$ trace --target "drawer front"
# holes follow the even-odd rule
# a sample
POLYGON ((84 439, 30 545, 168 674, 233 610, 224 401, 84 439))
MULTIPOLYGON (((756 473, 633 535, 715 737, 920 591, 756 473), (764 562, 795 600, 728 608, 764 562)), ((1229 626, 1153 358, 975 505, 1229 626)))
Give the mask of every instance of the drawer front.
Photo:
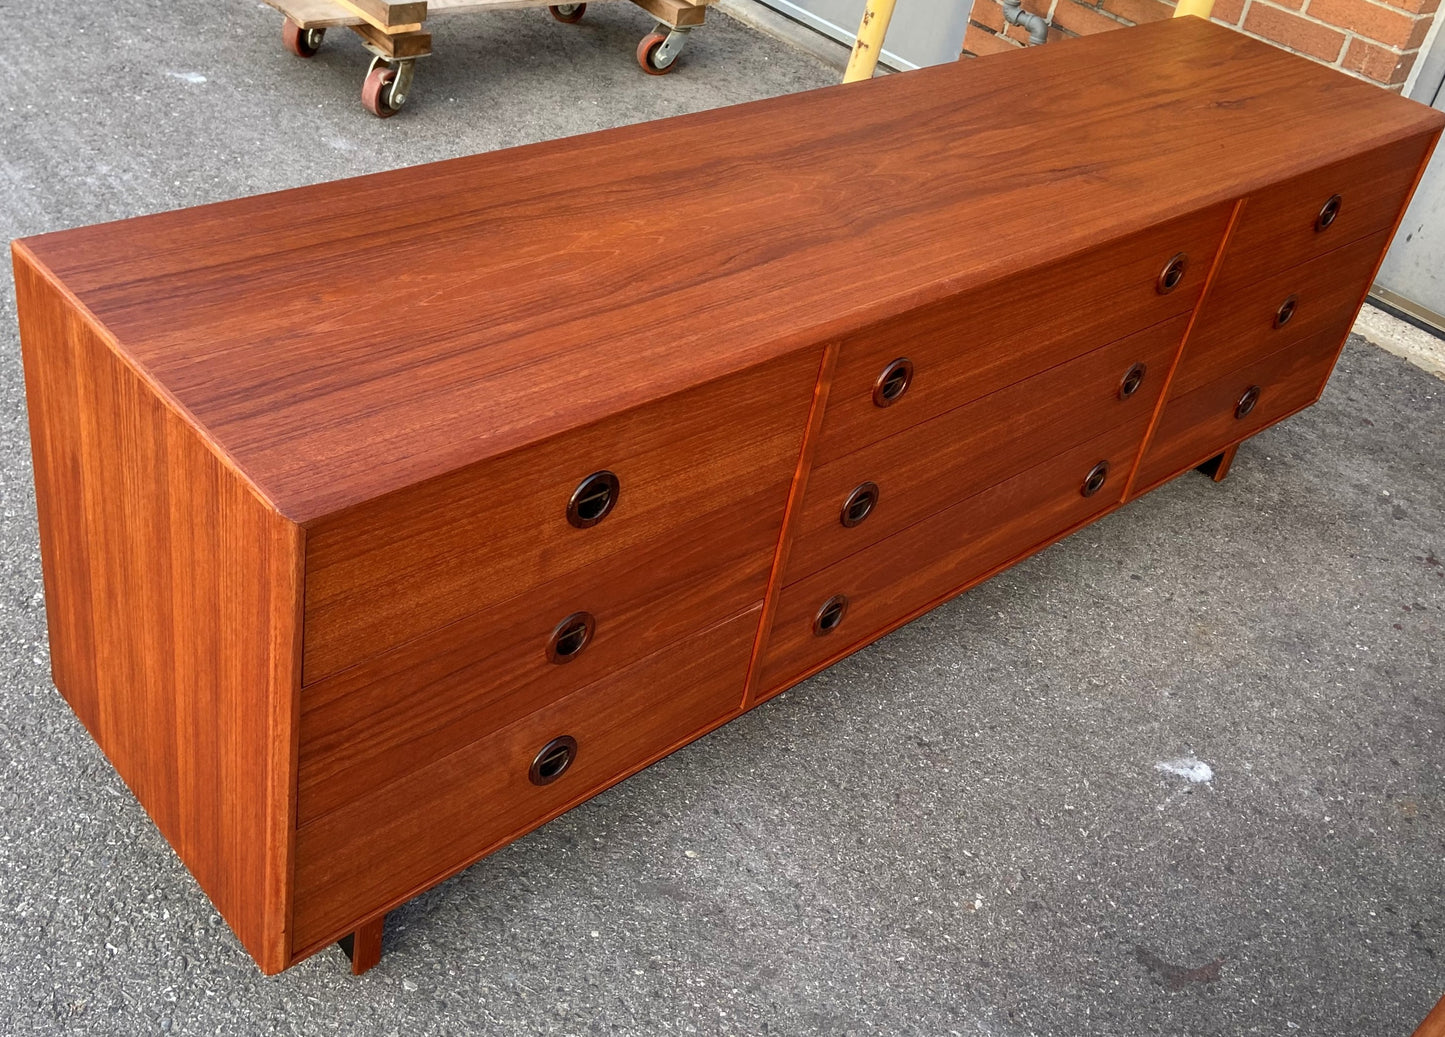
POLYGON ((755 608, 531 714, 301 828, 297 833, 294 911, 295 945, 298 957, 352 929, 358 923, 504 844, 658 758, 739 710, 760 610, 755 608), (550 780, 558 759, 545 760, 532 780, 541 750, 560 737, 576 741, 572 764, 550 780))
POLYGON ((627 556, 627 570, 618 576, 600 565, 564 576, 302 689, 297 812, 301 824, 400 778, 570 693, 762 600, 773 560, 777 530, 771 494, 767 499, 740 499, 736 505, 747 522, 734 540, 719 544, 683 531, 627 556))
POLYGON ((820 364, 818 352, 799 353, 373 503, 308 529, 303 676, 307 684, 584 567, 600 566, 616 578, 632 580, 638 596, 648 597, 669 577, 665 571, 639 572, 631 559, 649 544, 685 530, 716 545, 771 547, 776 541, 820 364), (617 476, 616 504, 596 524, 587 524, 606 486, 583 503, 574 526, 568 505, 590 474, 606 471, 617 476), (761 493, 771 521, 760 526, 740 503, 761 493))
POLYGON ((1254 263, 1226 258, 1218 282, 1205 301, 1171 386, 1171 395, 1182 394, 1253 360, 1333 330, 1342 339, 1351 327, 1389 240, 1389 231, 1376 233, 1304 264, 1277 273, 1257 271, 1254 263))
POLYGON ((1317 400, 1332 370, 1346 332, 1332 329, 1218 378, 1187 393, 1168 399, 1144 456, 1135 483, 1135 497, 1164 480, 1196 466, 1226 448, 1317 400), (1251 389, 1257 389, 1255 401, 1246 409, 1240 403, 1251 389))
POLYGON ((792 585, 782 591, 766 646, 757 688, 764 695, 831 661, 872 641, 906 617, 950 597, 979 578, 1118 503, 1138 452, 1139 436, 1133 429, 1121 425, 792 585), (1110 466, 1102 487, 1086 497, 1083 484, 1101 461, 1110 466), (829 620, 838 598, 847 599, 840 618, 829 630, 829 620))
POLYGON ((1231 236, 1227 261, 1248 257, 1266 262, 1272 270, 1300 264, 1369 234, 1392 229, 1406 201, 1432 140, 1429 135, 1409 139, 1326 166, 1251 194, 1231 236), (1326 208, 1337 195, 1339 199, 1333 218, 1326 208))
POLYGON ((1012 278, 873 327, 842 342, 814 461, 822 464, 1111 341, 1194 309, 1233 208, 1226 205, 1199 212, 1012 278), (898 372, 889 365, 904 358, 912 365, 907 387, 890 402, 878 386, 886 371, 896 389, 898 372), (1188 256, 1179 284, 1165 293, 1158 291, 1159 278, 1173 256, 1182 252, 1188 256))
POLYGON ((1126 424, 1132 436, 1141 441, 1189 319, 1183 315, 1103 347, 815 469, 810 475, 783 583, 791 583, 1052 456, 1117 425, 1126 424), (872 502, 861 521, 860 487, 872 502))

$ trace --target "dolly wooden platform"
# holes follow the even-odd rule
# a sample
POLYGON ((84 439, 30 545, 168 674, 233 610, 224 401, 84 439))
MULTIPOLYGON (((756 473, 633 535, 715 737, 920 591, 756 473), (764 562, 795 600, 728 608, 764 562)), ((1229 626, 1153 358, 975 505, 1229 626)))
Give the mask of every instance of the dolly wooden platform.
POLYGON ((1169 478, 1215 458, 1318 398, 1445 116, 1204 21, 1180 19, 1026 51, 517 149, 24 240, 14 248, 55 683, 262 968, 273 973, 345 937, 358 970, 378 959, 386 911, 674 749, 1169 478), (376 213, 396 212, 386 249, 375 248, 376 213), (590 189, 576 192, 550 174, 563 165, 590 189))
MULTIPOLYGON (((284 15, 282 34, 285 47, 298 57, 311 58, 318 52, 328 28, 347 27, 356 33, 373 56, 362 86, 362 105, 373 114, 386 119, 400 110, 410 94, 417 59, 431 55, 431 36, 425 22, 436 16, 545 6, 557 21, 571 24, 582 20, 588 3, 549 4, 546 0, 265 0, 284 15)), ((656 18, 656 27, 640 40, 635 56, 642 70, 653 76, 673 72, 691 31, 704 23, 706 7, 717 0, 630 0, 656 18)))

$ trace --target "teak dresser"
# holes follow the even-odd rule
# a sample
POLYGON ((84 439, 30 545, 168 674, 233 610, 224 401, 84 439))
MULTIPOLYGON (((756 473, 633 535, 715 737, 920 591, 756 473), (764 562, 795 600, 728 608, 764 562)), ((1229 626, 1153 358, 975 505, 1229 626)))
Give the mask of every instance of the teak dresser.
POLYGON ((1182 19, 992 58, 341 182, 36 237, 14 245, 55 683, 263 970, 274 973, 343 938, 359 971, 378 959, 384 912, 633 772, 1135 496, 1212 458, 1219 476, 1236 444, 1317 399, 1441 127, 1442 114, 1198 19, 1182 19))

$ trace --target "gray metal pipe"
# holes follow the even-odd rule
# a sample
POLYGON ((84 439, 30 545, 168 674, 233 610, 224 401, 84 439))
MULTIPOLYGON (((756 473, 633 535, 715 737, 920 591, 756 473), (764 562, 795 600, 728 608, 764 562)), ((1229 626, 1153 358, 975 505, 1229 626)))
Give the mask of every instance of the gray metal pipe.
POLYGON ((1031 46, 1046 43, 1048 23, 1043 17, 1026 11, 1021 7, 1021 0, 1001 0, 1005 20, 1012 25, 1025 27, 1029 34, 1028 41, 1031 46))

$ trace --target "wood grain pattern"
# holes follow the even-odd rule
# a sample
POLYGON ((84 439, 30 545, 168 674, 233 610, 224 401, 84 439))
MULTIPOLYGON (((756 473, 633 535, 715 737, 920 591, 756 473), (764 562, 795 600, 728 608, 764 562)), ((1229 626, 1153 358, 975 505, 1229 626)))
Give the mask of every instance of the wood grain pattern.
MULTIPOLYGON (((1403 209, 1434 136, 1428 131, 1371 151, 1333 161, 1302 175, 1253 192, 1232 238, 1230 259, 1246 265, 1259 265, 1278 270, 1303 263, 1365 236, 1392 228, 1403 209), (1316 231, 1315 223, 1323 205, 1334 193, 1342 196, 1339 214, 1326 230, 1316 231)), ((1342 142, 1336 158, 1352 150, 1342 142)), ((1323 135, 1330 132, 1326 123, 1321 126, 1323 135)))
POLYGON ((302 28, 325 28, 354 25, 363 22, 361 16, 348 7, 343 6, 336 0, 264 0, 268 5, 274 8, 302 28))
POLYGON ((1170 387, 1171 396, 1181 395, 1251 360, 1332 330, 1342 341, 1353 323, 1377 265, 1389 243, 1390 229, 1383 230, 1295 267, 1276 271, 1261 252, 1236 256, 1233 247, 1225 256, 1219 278, 1202 307, 1170 387), (1298 301, 1289 322, 1276 328, 1276 315, 1282 303, 1291 297, 1298 301))
POLYGON ((136 366, 177 401, 285 515, 302 524, 775 357, 1151 227, 1397 138, 1438 128, 1442 115, 1215 25, 1183 18, 975 62, 960 63, 614 131, 32 239, 30 247, 107 327, 136 366), (376 247, 374 214, 401 205, 387 248, 376 247), (1038 199, 1067 198, 1068 216, 1040 229, 1038 199), (686 204, 657 206, 658 184, 687 184, 686 204), (637 277, 637 256, 647 256, 648 278, 637 277))
POLYGON ((353 975, 362 975, 379 963, 382 953, 385 922, 385 914, 361 923, 353 933, 342 939, 341 944, 351 961, 351 970, 353 975))
POLYGON ((277 972, 289 962, 290 863, 299 649, 301 530, 276 515, 234 471, 130 369, 108 340, 45 275, 21 244, 14 253, 55 681, 60 691, 246 948, 266 972, 277 972))
MULTIPOLYGON (((1218 279, 1223 260, 1247 200, 1242 198, 1237 200, 1232 207, 1221 243, 1205 276, 1202 295, 1190 317, 1184 333, 1184 341, 1172 367, 1165 373, 1163 389, 1144 437, 1139 453, 1140 458, 1146 455, 1157 431, 1164 404, 1169 398, 1182 355, 1189 347, 1189 343, 1198 322, 1202 306, 1208 299, 1218 279)), ((1124 489, 1124 498, 1129 500, 1138 474, 1138 463, 1130 473, 1124 489)))
POLYGON ((1333 368, 1345 332, 1332 328, 1246 365, 1167 402, 1154 435, 1140 463, 1135 481, 1139 494, 1195 466, 1317 400, 1333 368), (1259 401, 1248 415, 1236 418, 1236 407, 1243 393, 1252 386, 1260 386, 1259 401))
MULTIPOLYGON (((900 433, 815 468, 810 477, 783 583, 790 584, 967 497, 1119 424, 1127 424, 1141 441, 1188 319, 1186 314, 1103 346, 900 433), (856 526, 845 527, 839 519, 844 502, 853 489, 866 480, 878 486, 878 502, 869 516, 856 526), (1120 398, 1120 384, 1133 364, 1145 363, 1147 370, 1138 390, 1126 399, 1120 398)), ((1060 352, 1071 353, 1077 346, 1065 346, 1060 352)))
POLYGON ((340 936, 363 915, 385 910, 627 776, 740 710, 738 692, 745 678, 760 608, 755 608, 675 645, 547 707, 299 830, 297 844, 295 925, 299 957, 340 936), (534 756, 548 740, 567 733, 577 739, 576 762, 554 783, 536 787, 526 776, 534 756))
POLYGON ((688 526, 647 543, 608 564, 597 564, 558 578, 303 690, 300 725, 298 821, 303 824, 351 799, 364 795, 678 640, 689 637, 763 599, 779 533, 779 507, 788 490, 783 483, 729 502, 732 537, 718 542, 688 526), (543 647, 558 620, 580 609, 592 613, 597 621, 592 642, 565 665, 549 662, 543 647))
POLYGON ((349 8, 365 21, 383 30, 400 31, 411 31, 417 29, 427 16, 428 10, 426 0, 334 0, 341 6, 349 8))
POLYGON ((660 21, 673 27, 703 25, 705 17, 707 4, 716 0, 698 0, 694 2, 687 0, 631 0, 634 4, 651 14, 660 21))
POLYGON ((877 639, 919 609, 956 594, 992 570, 1117 504, 1138 450, 1141 429, 1122 425, 971 497, 782 590, 758 686, 767 697, 806 674, 877 639), (849 598, 848 611, 835 631, 819 637, 812 630, 818 606, 837 593, 849 598), (1110 476, 1103 490, 1087 498, 1079 492, 1087 471, 1102 459, 1110 463, 1110 476))
POLYGON ((352 26, 353 31, 364 40, 377 48, 389 58, 398 59, 414 58, 429 55, 431 51, 431 33, 423 31, 413 31, 401 32, 380 29, 368 23, 363 22, 352 26))
POLYGON ((821 426, 830 394, 838 357, 838 343, 830 343, 823 352, 806 429, 784 515, 782 529, 776 546, 743 697, 744 709, 753 705, 757 679, 765 653, 780 590, 792 547, 803 501, 812 469, 821 426))
POLYGON ((33 238, 15 249, 56 684, 263 968, 274 972, 348 933, 363 966, 377 958, 385 911, 750 706, 1173 475, 1316 400, 1442 115, 1192 18, 985 60, 277 195, 33 238), (577 530, 565 518, 573 488, 601 468, 621 477, 619 505, 598 526, 577 530), (559 618, 587 610, 597 636, 573 662, 549 663, 543 645, 559 618), (578 739, 577 761, 551 785, 527 778, 539 748, 560 734, 578 739), (871 402, 878 367, 899 355, 915 361, 915 384, 892 408, 871 402), (852 531, 837 522, 843 494, 865 478, 881 486, 880 510, 852 531), (837 631, 814 634, 816 608, 834 593, 851 602, 837 631), (1153 283, 1174 251, 1191 255, 1184 284, 1165 295, 1153 283), (1280 332, 1259 327, 1282 291, 1299 296, 1297 316, 1280 332), (1325 188, 1343 197, 1339 219, 1318 234, 1312 224, 1325 188), (1141 393, 1121 402, 1118 382, 1136 359, 1149 365, 1141 393), (1263 389, 1255 410, 1236 419, 1238 396, 1252 383, 1263 389), (1087 471, 1110 463, 1099 493, 1082 493, 1087 471), (1040 197, 1062 200, 1058 219, 1040 220, 1040 197), (377 214, 392 230, 378 248, 377 214))
POLYGON ((820 464, 915 425, 1129 333, 1194 310, 1233 206, 1215 206, 1114 241, 1078 256, 1056 257, 1042 267, 1017 271, 1005 282, 977 289, 865 329, 844 339, 817 455, 820 464), (878 407, 872 398, 876 379, 887 364, 903 356, 913 361, 915 373, 907 392, 888 407, 878 407), (1171 258, 1182 251, 1189 257, 1183 281, 1167 295, 1156 291, 1158 276, 1171 258))
POLYGON ((606 420, 584 430, 414 488, 314 526, 308 533, 304 679, 308 684, 418 636, 588 565, 617 577, 625 578, 645 546, 686 529, 726 554, 743 535, 761 550, 775 545, 818 369, 818 352, 806 350, 733 377, 606 420), (567 502, 581 479, 601 469, 612 470, 622 482, 617 505, 599 525, 576 529, 566 521, 567 502), (739 503, 768 508, 769 522, 759 528, 739 503), (767 502, 756 494, 774 488, 767 502))

